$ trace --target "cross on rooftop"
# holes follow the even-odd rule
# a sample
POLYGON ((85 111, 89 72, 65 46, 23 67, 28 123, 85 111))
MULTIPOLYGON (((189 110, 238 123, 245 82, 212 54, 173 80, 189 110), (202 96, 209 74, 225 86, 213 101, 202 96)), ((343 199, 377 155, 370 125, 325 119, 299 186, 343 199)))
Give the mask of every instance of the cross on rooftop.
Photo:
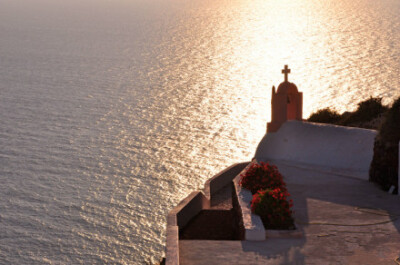
POLYGON ((284 69, 282 71, 283 75, 284 73, 285 78, 285 82, 289 81, 288 80, 288 75, 291 71, 288 67, 288 65, 285 65, 284 69))

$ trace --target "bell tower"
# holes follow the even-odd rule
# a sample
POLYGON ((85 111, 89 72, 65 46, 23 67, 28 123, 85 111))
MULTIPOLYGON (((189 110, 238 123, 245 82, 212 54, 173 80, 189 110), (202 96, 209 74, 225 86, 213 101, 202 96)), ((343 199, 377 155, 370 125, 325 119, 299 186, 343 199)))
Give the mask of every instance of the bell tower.
POLYGON ((274 85, 272 89, 271 110, 271 122, 267 124, 267 132, 272 133, 278 131, 281 125, 288 120, 297 120, 302 121, 302 110, 303 96, 302 92, 298 92, 297 86, 295 84, 288 81, 288 75, 290 71, 287 64, 282 71, 284 75, 284 81, 278 87, 276 92, 274 85))

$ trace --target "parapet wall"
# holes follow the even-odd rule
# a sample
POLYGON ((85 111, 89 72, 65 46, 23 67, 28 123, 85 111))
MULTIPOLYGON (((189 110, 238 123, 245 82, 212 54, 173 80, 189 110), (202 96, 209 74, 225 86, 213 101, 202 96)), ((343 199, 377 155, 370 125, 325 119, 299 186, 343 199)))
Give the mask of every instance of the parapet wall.
POLYGON ((211 200, 211 196, 217 192, 222 188, 227 185, 231 184, 233 178, 239 174, 250 162, 244 162, 242 163, 237 163, 225 169, 212 177, 205 182, 204 192, 206 197, 210 200, 211 200))
POLYGON ((235 164, 220 172, 205 182, 205 195, 200 191, 196 191, 191 193, 169 212, 167 219, 166 251, 166 265, 179 265, 179 230, 183 227, 194 217, 201 211, 210 208, 210 202, 212 195, 219 191, 223 187, 232 183, 232 179, 240 173, 250 162, 244 162, 235 164))
POLYGON ((318 166, 322 169, 326 168, 329 172, 337 170, 347 173, 352 176, 363 179, 368 180, 368 174, 369 168, 373 155, 373 149, 374 141, 377 131, 373 130, 314 123, 295 121, 288 121, 282 125, 280 129, 274 133, 267 133, 261 141, 256 151, 255 157, 258 161, 281 160, 291 162, 295 164, 318 166))

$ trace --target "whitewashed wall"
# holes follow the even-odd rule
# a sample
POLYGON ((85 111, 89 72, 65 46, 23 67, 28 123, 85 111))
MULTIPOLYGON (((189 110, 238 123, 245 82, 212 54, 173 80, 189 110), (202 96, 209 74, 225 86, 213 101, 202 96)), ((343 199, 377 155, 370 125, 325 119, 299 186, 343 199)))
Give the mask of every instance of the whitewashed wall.
POLYGON ((322 124, 294 121, 288 121, 275 133, 267 133, 261 141, 256 151, 255 158, 260 161, 277 160, 282 160, 295 163, 296 164, 313 165, 330 170, 339 170, 362 179, 368 179, 368 174, 369 168, 373 155, 373 150, 374 140, 377 133, 375 130, 371 130, 322 124))

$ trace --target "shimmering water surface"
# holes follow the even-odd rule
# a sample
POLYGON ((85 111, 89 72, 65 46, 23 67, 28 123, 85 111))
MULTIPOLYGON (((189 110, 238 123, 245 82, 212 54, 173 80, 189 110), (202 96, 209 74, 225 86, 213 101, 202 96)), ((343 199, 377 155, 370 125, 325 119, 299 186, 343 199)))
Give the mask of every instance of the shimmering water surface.
POLYGON ((293 70, 288 80, 295 82, 304 95, 304 112, 306 117, 316 109, 331 106, 340 111, 355 109, 356 103, 371 96, 381 96, 387 104, 400 95, 400 1, 395 0, 165 0, 1 0, 0 8, 0 264, 92 264, 101 263, 142 264, 158 261, 164 253, 166 213, 192 191, 202 187, 205 180, 232 163, 251 159, 257 144, 263 135, 270 116, 270 97, 272 85, 277 85, 284 79, 280 72, 285 63, 293 70))

